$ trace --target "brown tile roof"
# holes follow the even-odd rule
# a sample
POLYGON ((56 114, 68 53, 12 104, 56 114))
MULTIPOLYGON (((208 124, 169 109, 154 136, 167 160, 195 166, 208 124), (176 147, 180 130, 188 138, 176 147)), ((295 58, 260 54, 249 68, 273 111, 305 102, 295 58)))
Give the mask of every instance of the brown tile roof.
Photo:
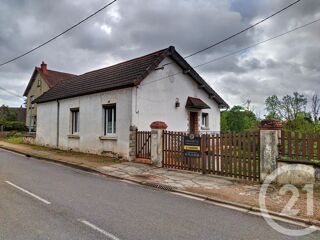
POLYGON ((23 96, 27 96, 28 92, 30 89, 35 79, 36 75, 36 73, 40 74, 40 75, 45 82, 46 82, 50 89, 51 88, 55 86, 55 85, 64 80, 69 79, 76 76, 76 75, 68 73, 51 70, 46 70, 46 72, 43 72, 40 67, 35 67, 34 71, 31 78, 23 95, 23 96))
POLYGON ((186 103, 186 108, 201 109, 208 109, 211 107, 209 106, 205 103, 205 102, 198 98, 191 97, 189 96, 186 103))
POLYGON ((73 77, 78 76, 73 74, 68 73, 51 70, 48 69, 46 72, 47 73, 43 73, 39 67, 36 67, 36 69, 39 73, 44 79, 47 83, 50 89, 51 88, 55 86, 55 85, 64 80, 69 79, 73 77))
POLYGON ((37 103, 41 103, 61 99, 107 91, 139 85, 147 75, 157 67, 164 58, 169 57, 177 63, 183 69, 185 73, 191 76, 209 95, 213 99, 222 107, 228 107, 228 105, 199 75, 183 58, 179 53, 175 51, 175 47, 171 47, 127 61, 108 67, 89 72, 72 78, 67 81, 62 81, 34 101, 37 103))

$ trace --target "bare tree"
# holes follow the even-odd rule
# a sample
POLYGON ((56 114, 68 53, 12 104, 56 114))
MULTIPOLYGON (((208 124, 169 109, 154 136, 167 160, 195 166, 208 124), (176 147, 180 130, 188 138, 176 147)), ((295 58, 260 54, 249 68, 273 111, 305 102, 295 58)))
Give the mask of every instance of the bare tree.
POLYGON ((320 105, 320 100, 319 96, 315 93, 312 97, 311 113, 313 118, 314 123, 317 123, 319 119, 320 105))
POLYGON ((255 110, 255 108, 252 104, 252 103, 251 99, 246 99, 248 100, 245 100, 244 104, 243 104, 245 109, 248 111, 254 112, 255 110))

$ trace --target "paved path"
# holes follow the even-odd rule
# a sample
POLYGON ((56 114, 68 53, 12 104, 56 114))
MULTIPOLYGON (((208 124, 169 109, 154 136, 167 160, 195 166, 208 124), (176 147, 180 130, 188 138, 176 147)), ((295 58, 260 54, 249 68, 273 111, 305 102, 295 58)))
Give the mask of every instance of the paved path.
MULTIPOLYGON (((248 214, 214 205, 206 202, 175 195, 171 193, 100 176, 40 160, 30 158, 0 150, 0 239, 12 240, 29 239, 126 239, 134 240, 139 239, 221 239, 292 239, 276 232, 269 227, 261 217, 248 214)), ((320 239, 320 233, 315 233, 303 239, 320 239)))
POLYGON ((112 164, 114 165, 100 167, 101 170, 109 175, 114 176, 119 176, 126 179, 138 180, 142 180, 166 185, 171 186, 178 189, 183 189, 195 187, 199 187, 209 189, 220 189, 228 186, 235 185, 235 183, 229 180, 223 179, 225 178, 214 177, 214 175, 204 175, 193 172, 172 170, 164 168, 160 168, 144 164, 140 164, 129 162, 125 162, 118 164, 112 164))

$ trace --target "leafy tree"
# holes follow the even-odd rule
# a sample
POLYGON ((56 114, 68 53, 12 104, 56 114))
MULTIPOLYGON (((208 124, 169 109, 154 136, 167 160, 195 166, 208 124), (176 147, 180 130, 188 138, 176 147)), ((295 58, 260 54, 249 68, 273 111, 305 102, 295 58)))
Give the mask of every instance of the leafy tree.
POLYGON ((302 94, 297 93, 299 92, 294 92, 293 95, 285 95, 280 101, 279 98, 275 95, 269 96, 265 101, 266 107, 267 113, 268 111, 267 118, 278 119, 284 119, 288 121, 291 121, 297 118, 298 114, 302 113, 305 111, 307 103, 307 98, 302 94))
POLYGON ((306 97, 302 94, 297 93, 299 92, 294 92, 293 95, 290 100, 292 112, 293 114, 293 119, 296 119, 298 115, 299 114, 305 112, 307 103, 308 102, 306 97))
POLYGON ((276 95, 271 95, 273 96, 269 96, 265 101, 266 108, 267 114, 266 118, 269 119, 281 119, 281 102, 276 95))
POLYGON ((0 122, 9 121, 15 121, 16 117, 16 115, 15 111, 11 109, 7 106, 6 105, 2 105, 0 108, 0 122))
POLYGON ((296 118, 288 122, 284 125, 284 129, 294 131, 309 133, 311 133, 315 132, 315 128, 313 123, 311 115, 308 113, 304 113, 304 112, 302 113, 298 113, 296 118))
POLYGON ((245 109, 244 107, 236 105, 237 106, 235 106, 229 110, 222 112, 221 117, 221 127, 222 131, 226 131, 241 132, 243 131, 257 128, 257 120, 255 114, 251 111, 245 109))

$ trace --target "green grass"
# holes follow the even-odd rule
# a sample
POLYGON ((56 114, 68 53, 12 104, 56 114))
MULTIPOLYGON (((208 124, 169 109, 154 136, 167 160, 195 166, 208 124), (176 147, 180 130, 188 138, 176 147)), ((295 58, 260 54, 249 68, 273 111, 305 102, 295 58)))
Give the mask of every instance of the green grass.
POLYGON ((17 144, 22 144, 23 142, 23 137, 13 136, 11 137, 10 137, 6 139, 5 140, 10 143, 17 144))

